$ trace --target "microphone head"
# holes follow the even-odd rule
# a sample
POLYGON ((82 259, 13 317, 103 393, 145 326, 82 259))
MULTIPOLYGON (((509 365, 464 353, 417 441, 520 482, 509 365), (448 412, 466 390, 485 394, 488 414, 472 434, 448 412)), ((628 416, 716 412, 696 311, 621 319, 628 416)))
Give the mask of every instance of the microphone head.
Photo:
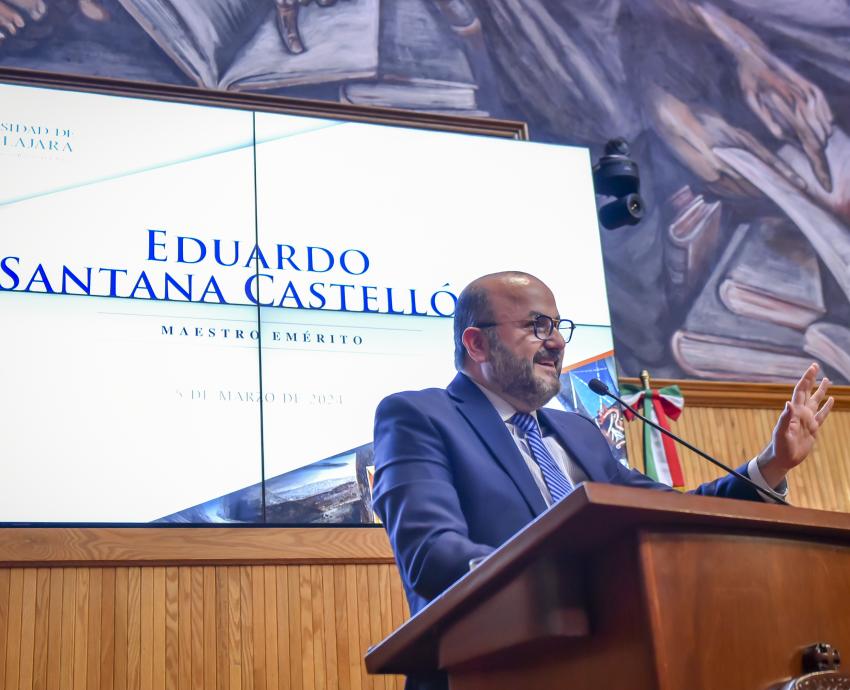
POLYGON ((598 378, 592 378, 588 384, 590 389, 595 393, 599 395, 608 395, 609 391, 608 386, 598 378))

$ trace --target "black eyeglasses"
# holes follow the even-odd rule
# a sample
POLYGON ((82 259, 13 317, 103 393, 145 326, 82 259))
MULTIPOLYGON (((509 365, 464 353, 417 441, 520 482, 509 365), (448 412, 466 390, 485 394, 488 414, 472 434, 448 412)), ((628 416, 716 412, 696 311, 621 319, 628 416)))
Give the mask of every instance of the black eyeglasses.
POLYGON ((566 343, 569 343, 575 329, 575 325, 573 321, 564 318, 554 319, 548 315, 538 314, 529 320, 520 320, 500 322, 480 323, 475 325, 479 328, 488 328, 508 323, 519 323, 523 324, 527 327, 532 326, 536 337, 541 340, 545 340, 551 337, 556 327, 566 343))

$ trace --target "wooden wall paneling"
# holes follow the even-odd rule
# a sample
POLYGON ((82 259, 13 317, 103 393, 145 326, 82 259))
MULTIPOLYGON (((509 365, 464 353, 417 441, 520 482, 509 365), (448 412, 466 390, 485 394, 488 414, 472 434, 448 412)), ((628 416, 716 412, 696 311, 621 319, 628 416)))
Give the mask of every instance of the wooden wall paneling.
POLYGON ((148 527, 137 529, 114 527, 59 527, 47 529, 36 527, 0 528, 0 567, 51 566, 100 566, 215 565, 298 564, 387 563, 392 562, 392 555, 386 535, 382 529, 375 527, 351 529, 329 527, 320 529, 298 528, 270 529, 259 527, 234 528, 148 527))
POLYGON ((6 688, 6 661, 7 657, 6 652, 10 619, 10 588, 11 570, 7 568, 0 568, 0 688, 6 688))
POLYGON ((114 690, 127 690, 128 650, 128 607, 129 567, 117 567, 115 577, 114 628, 115 641, 114 656, 114 690))
POLYGON ((339 690, 339 663, 337 651, 336 598, 333 570, 335 566, 327 565, 320 565, 322 600, 325 660, 324 664, 326 681, 326 687, 330 690, 339 690))
POLYGON ((391 566, 389 579, 390 587, 390 599, 392 615, 392 628, 394 629, 400 626, 406 618, 406 608, 404 605, 404 596, 400 578, 395 570, 395 566, 391 566))
POLYGON ((241 685, 242 690, 254 690, 253 665, 254 661, 252 639, 252 587, 250 566, 239 566, 239 605, 240 617, 239 621, 240 633, 240 659, 241 685))
POLYGON ((313 648, 312 667, 314 679, 314 686, 316 690, 326 690, 325 673, 325 649, 323 631, 322 586, 320 566, 316 565, 302 566, 308 574, 310 591, 309 600, 309 609, 312 621, 312 634, 313 648))
POLYGON ((177 587, 178 592, 177 603, 177 642, 178 690, 191 690, 191 666, 192 656, 191 633, 191 568, 187 566, 178 566, 177 587))
POLYGON ((20 665, 22 616, 23 604, 23 568, 13 568, 10 575, 9 604, 6 650, 5 679, 6 687, 12 689, 18 688, 20 665))
POLYGON ((127 612, 127 690, 140 690, 141 682, 141 570, 138 566, 128 567, 127 612))
POLYGON ((238 566, 227 566, 227 595, 228 599, 227 614, 227 632, 228 664, 229 686, 230 690, 242 690, 241 661, 241 599, 240 574, 238 566))
MULTIPOLYGON (((831 453, 824 453, 824 441, 839 444, 841 436, 846 430, 841 428, 839 423, 834 431, 825 426, 823 431, 828 432, 824 438, 819 440, 810 462, 806 462, 793 474, 804 473, 819 483, 824 494, 824 505, 837 508, 843 505, 842 494, 842 487, 846 487, 848 479, 844 465, 840 458, 833 458, 831 453), (830 481, 824 481, 825 475, 819 471, 824 466, 832 468, 830 481)), ((837 417, 829 419, 826 424, 830 425, 843 417, 850 423, 850 417, 840 411, 837 417)))
MULTIPOLYGON (((382 637, 382 606, 380 584, 380 566, 375 564, 370 564, 365 566, 367 573, 367 579, 369 595, 369 605, 368 610, 370 625, 370 633, 368 641, 365 648, 379 641, 382 637)), ((373 688, 389 688, 389 678, 385 676, 372 677, 373 688)))
POLYGON ((351 690, 350 661, 348 643, 352 629, 349 625, 347 588, 345 580, 346 566, 341 564, 332 567, 332 574, 334 589, 334 611, 336 635, 336 644, 337 676, 339 690, 351 690))
MULTIPOLYGON (((306 690, 315 690, 314 657, 314 631, 313 624, 311 586, 309 566, 296 566, 298 582, 298 607, 300 611, 301 624, 300 629, 301 655, 300 659, 302 667, 301 672, 301 686, 306 690)), ((297 663, 296 659, 292 660, 297 663)))
POLYGON ((152 653, 152 687, 157 689, 166 687, 167 612, 166 597, 166 567, 161 566, 153 568, 152 600, 153 610, 152 653))
POLYGON ((47 685, 47 646, 49 635, 50 580, 50 569, 44 568, 38 568, 36 578, 36 595, 34 618, 34 637, 32 690, 45 690, 47 685))
MULTIPOLYGON (((377 609, 380 615, 379 621, 380 625, 378 636, 371 641, 372 644, 379 642, 382 636, 383 630, 393 630, 392 623, 391 607, 388 576, 389 576, 389 568, 385 565, 375 565, 378 592, 377 609)), ((391 683, 389 678, 387 678, 387 687, 391 687, 391 683)))
MULTIPOLYGON (((384 631, 394 629, 392 615, 392 607, 389 580, 392 566, 385 564, 375 565, 378 570, 379 607, 380 613, 381 630, 378 637, 372 640, 372 644, 379 642, 385 635, 384 631)), ((390 676, 385 676, 385 682, 387 689, 395 687, 395 679, 390 676)))
MULTIPOLYGON (((357 586, 357 610, 359 650, 364 650, 368 648, 371 639, 370 620, 371 601, 369 591, 367 566, 355 566, 355 575, 357 586)), ((365 665, 360 663, 361 685, 364 690, 374 687, 383 687, 383 685, 373 684, 374 679, 370 678, 366 672, 365 665)))
POLYGON ((90 604, 90 568, 77 568, 73 615, 74 619, 73 654, 73 690, 86 690, 87 678, 88 647, 89 629, 88 631, 89 615, 88 611, 90 604))
POLYGON ((0 568, 0 687, 6 688, 6 661, 7 657, 6 652, 8 637, 10 618, 10 589, 11 569, 5 568, 0 568))
POLYGON ((101 686, 100 680, 101 662, 101 624, 103 569, 99 568, 92 568, 89 573, 89 600, 87 614, 86 671, 85 687, 89 690, 98 690, 101 686))
POLYGON ((304 688, 303 675, 304 641, 302 637, 303 632, 301 599, 300 566, 285 566, 287 577, 289 617, 288 622, 290 648, 289 661, 289 675, 292 688, 304 688))
POLYGON ((229 635, 228 611, 229 607, 228 596, 228 583, 227 568, 223 566, 216 566, 215 570, 216 620, 216 690, 229 690, 229 648, 227 643, 229 635))
POLYGON ((154 648, 154 618, 155 614, 154 591, 154 567, 140 568, 140 588, 139 599, 140 603, 139 616, 139 690, 153 690, 154 648))
MULTIPOLYGON (((77 570, 73 568, 64 568, 63 582, 61 625, 59 686, 62 690, 73 687, 74 640, 76 619, 75 612, 76 584, 77 570)), ((109 634, 113 635, 114 631, 110 629, 109 634)))
POLYGON ((190 594, 190 687, 194 690, 203 690, 204 682, 204 567, 191 567, 190 572, 191 587, 190 594))
POLYGON ((279 650, 277 640, 277 587, 276 572, 277 566, 262 567, 261 575, 263 579, 264 603, 263 627, 260 639, 264 645, 265 673, 265 687, 269 690, 278 690, 279 686, 279 650))
POLYGON ((214 690, 218 687, 217 674, 217 656, 216 617, 217 612, 215 568, 211 566, 204 566, 202 570, 203 632, 203 666, 202 687, 206 690, 214 690))
POLYGON ((165 588, 164 592, 165 616, 165 656, 164 660, 165 678, 165 686, 171 690, 179 687, 179 664, 178 660, 179 652, 179 568, 175 566, 165 567, 165 588))
POLYGON ((101 601, 100 668, 100 687, 104 690, 114 690, 115 640, 115 590, 116 568, 102 568, 101 601))
POLYGON ((36 568, 24 568, 23 574, 22 610, 21 631, 21 654, 18 687, 29 690, 32 686, 33 672, 33 663, 35 632, 35 616, 37 573, 36 568))
POLYGON ((835 436, 836 453, 841 453, 840 457, 834 457, 830 454, 827 454, 830 464, 836 468, 836 474, 840 477, 840 481, 836 482, 836 498, 839 505, 850 506, 850 469, 847 462, 847 457, 850 452, 850 415, 833 412, 831 416, 836 415, 839 419, 843 419, 843 423, 835 424, 835 419, 830 419, 830 424, 836 426, 836 431, 829 429, 829 434, 835 436))
POLYGON ((252 625, 253 669, 254 678, 253 683, 255 690, 267 690, 267 668, 268 660, 266 655, 265 634, 266 604, 266 589, 264 571, 268 566, 255 566, 250 567, 252 587, 251 593, 252 625))
POLYGON ((274 626, 276 634, 274 646, 276 653, 276 663, 278 683, 277 687, 282 690, 291 687, 290 667, 292 666, 290 654, 290 630, 289 623, 290 619, 289 606, 288 570, 286 566, 277 565, 272 568, 275 582, 276 614, 274 621, 274 626))
POLYGON ((362 690, 361 674, 363 650, 359 643, 359 626, 357 600, 357 585, 356 566, 349 564, 340 567, 344 574, 343 579, 345 583, 345 608, 348 625, 348 633, 347 637, 349 666, 348 667, 348 677, 351 690, 362 690))

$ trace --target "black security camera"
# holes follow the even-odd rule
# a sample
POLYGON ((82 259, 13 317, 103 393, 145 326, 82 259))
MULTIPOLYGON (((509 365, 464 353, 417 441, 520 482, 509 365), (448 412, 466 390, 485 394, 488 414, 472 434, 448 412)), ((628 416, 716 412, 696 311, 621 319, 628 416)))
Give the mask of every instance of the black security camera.
POLYGON ((625 139, 617 138, 607 142, 603 155, 593 169, 593 178, 596 194, 617 198, 600 208, 598 213, 600 222, 606 229, 613 229, 626 225, 636 225, 644 215, 645 205, 639 193, 640 185, 638 164, 629 158, 629 145, 625 139))
POLYGON ((601 207, 598 212, 599 222, 607 229, 613 229, 627 225, 636 225, 642 218, 644 214, 644 202, 639 194, 633 193, 617 199, 601 207))

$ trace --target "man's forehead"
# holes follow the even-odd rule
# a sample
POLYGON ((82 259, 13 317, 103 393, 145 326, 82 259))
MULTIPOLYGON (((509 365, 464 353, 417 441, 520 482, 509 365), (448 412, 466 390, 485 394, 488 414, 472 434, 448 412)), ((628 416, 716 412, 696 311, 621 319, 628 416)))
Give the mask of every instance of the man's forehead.
POLYGON ((497 312, 506 311, 512 312, 514 316, 519 317, 537 313, 552 315, 557 311, 553 294, 546 285, 533 277, 519 276, 510 276, 494 280, 488 288, 492 308, 497 312))

